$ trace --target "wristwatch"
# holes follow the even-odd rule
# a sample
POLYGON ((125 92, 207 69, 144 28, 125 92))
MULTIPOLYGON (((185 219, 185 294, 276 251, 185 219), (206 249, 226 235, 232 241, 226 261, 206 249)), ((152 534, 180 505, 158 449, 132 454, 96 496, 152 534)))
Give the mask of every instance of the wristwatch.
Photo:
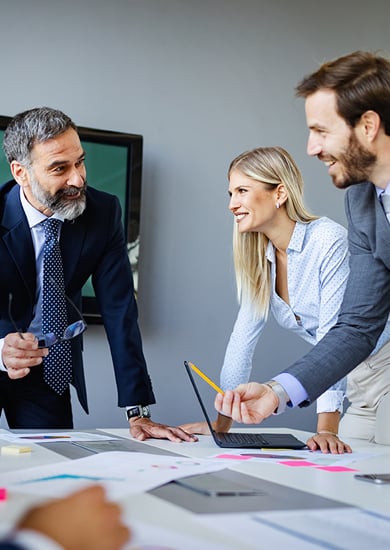
POLYGON ((289 396, 281 384, 274 380, 265 383, 265 385, 269 386, 274 392, 277 395, 279 402, 277 409, 273 413, 274 415, 278 415, 284 412, 287 405, 291 401, 289 396))
POLYGON ((138 406, 130 407, 130 408, 126 410, 126 416, 129 421, 132 418, 138 417, 145 418, 150 418, 151 414, 149 406, 139 405, 138 406))

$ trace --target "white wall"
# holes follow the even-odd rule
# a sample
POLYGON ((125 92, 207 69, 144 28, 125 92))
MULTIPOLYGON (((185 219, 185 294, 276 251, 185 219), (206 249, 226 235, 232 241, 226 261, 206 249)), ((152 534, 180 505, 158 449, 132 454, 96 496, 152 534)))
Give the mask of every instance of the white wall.
MULTIPOLYGON (((146 356, 158 403, 153 409, 155 419, 173 424, 201 418, 184 373, 183 359, 191 359, 217 381, 224 350, 237 310, 231 254, 232 219, 228 211, 226 171, 230 160, 245 149, 267 145, 282 145, 292 153, 305 176, 307 204, 315 211, 344 223, 343 192, 333 189, 323 165, 305 155, 306 134, 302 100, 294 99, 294 87, 303 76, 316 68, 321 61, 358 49, 382 49, 388 46, 389 1, 383 0, 362 1, 268 0, 81 0, 0 0, 0 23, 1 71, 0 114, 13 115, 24 109, 46 104, 66 111, 79 125, 138 133, 144 135, 144 159, 139 296, 140 322, 146 356)), ((124 426, 123 412, 116 408, 116 393, 109 353, 102 327, 89 327, 86 339, 86 365, 91 411, 89 418, 75 405, 76 427, 124 426)), ((254 379, 268 379, 308 348, 270 322, 256 352, 254 379)), ((267 424, 312 428, 315 415, 313 407, 268 420, 267 424)))

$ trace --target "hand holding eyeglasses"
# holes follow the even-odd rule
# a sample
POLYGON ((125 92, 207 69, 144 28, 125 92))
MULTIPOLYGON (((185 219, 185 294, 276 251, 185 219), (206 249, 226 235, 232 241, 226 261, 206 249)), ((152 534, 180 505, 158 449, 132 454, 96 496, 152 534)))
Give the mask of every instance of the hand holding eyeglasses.
POLYGON ((27 375, 32 367, 40 365, 44 357, 48 355, 50 347, 61 341, 73 339, 83 333, 87 327, 86 323, 81 313, 74 303, 66 295, 65 297, 71 305, 76 311, 80 318, 79 320, 69 325, 65 330, 62 336, 59 336, 54 333, 41 334, 37 336, 28 332, 22 333, 18 328, 12 314, 12 294, 9 294, 9 309, 8 307, 9 318, 14 327, 16 332, 8 334, 5 338, 2 354, 3 365, 6 367, 8 375, 11 379, 17 379, 22 378, 27 375))
MULTIPOLYGON (((87 329, 87 325, 80 311, 72 300, 65 294, 65 298, 77 313, 80 318, 79 320, 67 326, 62 336, 57 335, 52 332, 36 336, 38 343, 38 348, 48 348, 59 342, 72 339, 80 335, 87 329)), ((15 329, 18 333, 21 339, 25 338, 18 328, 12 314, 12 293, 9 294, 8 312, 9 318, 15 329)), ((52 284, 55 284, 54 280, 52 284)))
POLYGON ((67 327, 64 332, 62 336, 58 336, 53 332, 45 334, 42 334, 36 337, 38 342, 38 348, 48 348, 59 342, 69 340, 74 338, 81 334, 86 330, 87 326, 84 320, 80 319, 67 327))

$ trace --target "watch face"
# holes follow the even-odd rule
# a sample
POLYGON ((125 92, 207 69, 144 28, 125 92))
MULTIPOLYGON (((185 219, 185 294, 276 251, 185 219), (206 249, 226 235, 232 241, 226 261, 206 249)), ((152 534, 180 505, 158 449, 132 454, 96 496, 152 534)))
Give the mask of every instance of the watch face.
POLYGON ((142 406, 144 407, 140 407, 141 411, 141 416, 144 417, 149 418, 150 416, 150 410, 148 406, 142 406))
POLYGON ((151 414, 150 415, 150 410, 148 406, 144 406, 140 405, 139 406, 133 407, 129 409, 126 412, 128 420, 129 419, 133 418, 138 417, 150 418, 151 414))

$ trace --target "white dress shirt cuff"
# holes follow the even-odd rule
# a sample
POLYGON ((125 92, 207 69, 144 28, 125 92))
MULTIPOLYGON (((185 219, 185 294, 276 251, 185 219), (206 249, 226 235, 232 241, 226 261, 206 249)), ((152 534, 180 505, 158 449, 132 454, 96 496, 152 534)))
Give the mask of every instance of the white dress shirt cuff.
POLYGON ((4 365, 2 359, 2 352, 4 344, 4 338, 1 338, 0 341, 0 371, 5 371, 7 370, 4 365))
POLYGON ((308 399, 308 395, 305 389, 299 381, 295 377, 288 373, 282 373, 271 378, 280 383, 288 394, 290 398, 291 406, 289 403, 288 406, 293 407, 297 406, 304 401, 308 399))
POLYGON ((23 548, 30 550, 63 550, 63 547, 56 543, 55 541, 36 531, 27 529, 16 530, 8 539, 14 543, 19 545, 23 548))
POLYGON ((335 390, 328 390, 317 399, 317 413, 333 412, 338 411, 341 413, 343 412, 343 408, 344 392, 335 390))

